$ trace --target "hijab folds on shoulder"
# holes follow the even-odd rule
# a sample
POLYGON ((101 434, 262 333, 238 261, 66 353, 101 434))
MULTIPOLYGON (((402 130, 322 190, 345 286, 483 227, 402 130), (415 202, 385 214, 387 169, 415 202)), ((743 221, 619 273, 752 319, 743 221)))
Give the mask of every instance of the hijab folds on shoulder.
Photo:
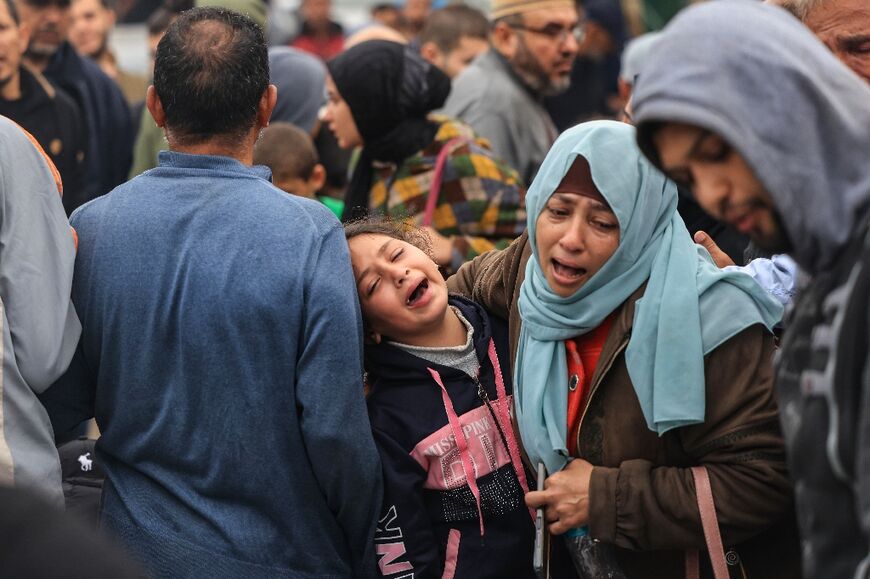
POLYGON ((360 208, 367 209, 369 192, 373 176, 372 161, 399 163, 418 152, 434 140, 439 127, 427 118, 428 113, 442 106, 450 91, 450 80, 441 70, 427 62, 410 47, 394 42, 379 40, 370 40, 354 46, 327 63, 327 67, 339 92, 348 105, 363 141, 363 150, 353 174, 346 198, 344 220, 360 208))
POLYGON ((517 417, 524 444, 532 462, 544 461, 550 474, 561 469, 569 459, 566 447, 568 375, 564 341, 591 331, 647 281, 646 290, 636 306, 631 336, 625 354, 627 368, 649 429, 661 435, 674 428, 703 422, 705 413, 704 356, 748 326, 759 323, 771 330, 783 313, 780 304, 769 296, 746 273, 719 271, 703 248, 694 244, 677 211, 677 187, 645 159, 636 145, 634 127, 613 121, 596 121, 578 125, 561 135, 548 154, 527 194, 528 230, 533 251, 521 289, 519 308, 523 323, 515 371, 517 417), (589 163, 593 182, 619 221, 620 243, 613 255, 575 294, 565 299, 551 292, 538 261, 539 252, 535 240, 537 219, 578 156, 589 163))

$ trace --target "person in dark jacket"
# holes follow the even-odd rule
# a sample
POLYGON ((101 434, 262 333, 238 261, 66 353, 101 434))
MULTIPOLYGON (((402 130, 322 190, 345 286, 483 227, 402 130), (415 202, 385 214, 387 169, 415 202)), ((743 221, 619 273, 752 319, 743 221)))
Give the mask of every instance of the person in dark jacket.
POLYGON ((777 387, 790 470, 795 486, 805 576, 833 578, 867 577, 870 566, 870 394, 868 371, 870 292, 870 163, 870 88, 830 52, 802 24, 779 8, 752 2, 715 2, 689 9, 673 21, 656 44, 656 58, 649 62, 635 89, 634 109, 641 149, 666 173, 688 184, 704 210, 746 232, 761 249, 794 257, 805 277, 787 321, 777 373, 777 387))
POLYGON ((0 5, 0 56, 2 63, 0 70, 0 114, 13 120, 31 133, 56 166, 61 175, 63 186, 63 202, 68 216, 72 209, 72 201, 81 197, 85 174, 85 154, 87 143, 87 134, 80 110, 76 104, 67 94, 53 86, 40 74, 21 65, 22 44, 26 44, 27 34, 22 28, 18 11, 13 0, 3 0, 0 5))
POLYGON ((105 477, 105 473, 95 451, 95 440, 84 437, 79 437, 58 446, 58 453, 61 465, 62 485, 67 513, 77 517, 80 521, 95 528, 99 527, 99 515, 102 490, 105 477))
POLYGON ((94 62, 78 54, 66 39, 69 25, 70 0, 22 0, 19 5, 22 22, 29 26, 32 33, 25 57, 27 63, 71 96, 83 113, 88 135, 86 158, 86 176, 80 197, 65 199, 65 207, 69 211, 89 200, 104 194, 125 181, 131 164, 134 129, 130 110, 119 88, 94 62))
POLYGON ((436 263, 426 254, 423 233, 388 221, 364 220, 345 225, 363 316, 370 337, 365 350, 365 365, 371 390, 367 405, 384 472, 385 492, 378 532, 375 537, 381 575, 388 577, 435 577, 474 578, 535 577, 532 568, 533 522, 522 498, 529 487, 511 422, 512 391, 508 367, 507 328, 505 321, 490 317, 481 307, 465 298, 450 296, 436 263))
POLYGON ((545 99, 545 105, 558 129, 563 131, 580 122, 597 118, 610 118, 616 111, 612 109, 612 102, 618 91, 617 82, 620 70, 620 58, 627 35, 625 19, 620 2, 615 0, 584 0, 581 5, 585 16, 582 37, 579 41, 577 57, 572 67, 569 87, 565 92, 545 99))
POLYGON ((118 579, 140 579, 146 576, 118 546, 91 527, 47 503, 39 496, 18 488, 0 486, 0 575, 11 578, 22 577, 37 577, 41 579, 65 579, 103 577, 118 579))

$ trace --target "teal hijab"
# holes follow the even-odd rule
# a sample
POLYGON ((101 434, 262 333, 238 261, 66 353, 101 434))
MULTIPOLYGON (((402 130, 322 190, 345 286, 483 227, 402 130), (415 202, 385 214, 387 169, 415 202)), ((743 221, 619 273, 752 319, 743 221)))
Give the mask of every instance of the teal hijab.
POLYGON ((627 368, 649 429, 661 435, 677 427, 703 422, 705 414, 704 356, 743 329, 759 323, 770 329, 781 319, 782 307, 744 273, 718 270, 706 250, 694 244, 677 211, 677 187, 643 157, 636 145, 634 127, 611 121, 598 121, 580 124, 562 134, 549 152, 527 194, 528 232, 533 251, 520 292, 519 309, 523 323, 515 368, 517 417, 524 445, 533 463, 544 462, 550 474, 562 469, 570 458, 566 449, 568 376, 564 340, 592 331, 646 281, 644 296, 636 304, 632 333, 625 354, 627 368), (535 224, 546 203, 579 155, 588 161, 594 183, 612 209, 619 223, 620 243, 614 254, 574 295, 564 299, 551 291, 539 264, 535 224))

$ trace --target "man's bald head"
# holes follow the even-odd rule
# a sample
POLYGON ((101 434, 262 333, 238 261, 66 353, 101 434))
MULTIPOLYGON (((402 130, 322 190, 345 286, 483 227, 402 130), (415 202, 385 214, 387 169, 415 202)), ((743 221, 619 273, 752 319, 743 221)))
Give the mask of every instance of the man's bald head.
POLYGON ((168 29, 157 48, 154 75, 154 88, 164 111, 166 128, 178 142, 192 143, 205 141, 215 136, 240 137, 251 131, 256 122, 259 103, 269 84, 269 69, 266 45, 261 27, 248 18, 230 10, 210 7, 192 9, 181 14, 168 29))
POLYGON ((778 5, 788 10, 798 18, 845 64, 870 84, 870 4, 865 0, 767 0, 771 3, 778 5))
POLYGON ((768 3, 781 6, 792 13, 799 19, 803 20, 812 9, 817 5, 826 1, 824 0, 768 0, 768 3))

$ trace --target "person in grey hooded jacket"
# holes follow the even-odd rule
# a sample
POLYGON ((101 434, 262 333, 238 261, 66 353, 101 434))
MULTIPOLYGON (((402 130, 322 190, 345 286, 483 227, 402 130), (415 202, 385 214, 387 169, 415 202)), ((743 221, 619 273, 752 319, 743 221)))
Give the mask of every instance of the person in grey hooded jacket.
POLYGON ((670 24, 657 45, 657 56, 636 84, 634 107, 641 149, 669 175, 690 187, 704 209, 748 234, 764 250, 790 253, 806 276, 790 314, 777 368, 779 399, 803 542, 804 572, 807 577, 846 578, 870 576, 870 369, 868 362, 870 306, 870 168, 870 88, 842 64, 806 28, 779 8, 745 0, 722 1, 688 9, 670 24))
POLYGON ((278 89, 278 99, 270 121, 275 122, 286 122, 294 124, 315 138, 320 126, 318 118, 319 111, 324 103, 326 68, 322 61, 311 54, 295 48, 284 46, 270 48, 268 52, 270 72, 270 80, 278 89))
POLYGON ((64 508, 64 498, 61 485, 61 468, 48 415, 37 398, 65 371, 72 357, 82 329, 70 298, 75 254, 74 242, 61 201, 56 170, 23 130, 8 118, 0 117, 0 289, 0 446, 0 485, 21 487, 40 494, 54 506, 64 508))

